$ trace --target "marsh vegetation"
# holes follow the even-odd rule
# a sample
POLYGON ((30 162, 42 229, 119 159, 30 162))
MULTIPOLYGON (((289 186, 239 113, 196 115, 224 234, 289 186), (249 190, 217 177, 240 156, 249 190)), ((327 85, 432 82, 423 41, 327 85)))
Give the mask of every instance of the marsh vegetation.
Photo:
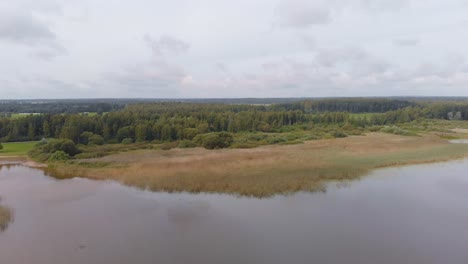
POLYGON ((66 178, 79 176, 94 179, 113 179, 125 184, 156 191, 178 192, 182 191, 228 193, 262 197, 280 193, 289 193, 299 191, 319 191, 325 189, 325 184, 330 181, 355 179, 376 168, 399 165, 422 163, 461 158, 468 155, 468 145, 458 144, 450 144, 445 140, 434 134, 426 134, 415 137, 410 137, 381 133, 369 133, 364 136, 354 136, 337 139, 307 141, 302 144, 286 145, 281 146, 273 145, 249 149, 233 149, 207 150, 203 148, 180 149, 176 148, 170 150, 154 149, 137 150, 122 152, 98 158, 84 159, 77 159, 49 166, 49 173, 61 178, 66 178))

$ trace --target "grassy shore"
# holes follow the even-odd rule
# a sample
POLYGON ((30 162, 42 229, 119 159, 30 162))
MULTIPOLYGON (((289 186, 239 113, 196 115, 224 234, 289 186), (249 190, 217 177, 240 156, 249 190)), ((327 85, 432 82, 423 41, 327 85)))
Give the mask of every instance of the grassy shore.
POLYGON ((326 182, 337 180, 349 180, 359 178, 373 169, 390 166, 450 160, 468 156, 468 144, 453 144, 433 133, 425 133, 418 136, 403 136, 381 133, 368 133, 364 136, 352 136, 347 138, 307 141, 303 144, 291 145, 272 145, 249 149, 206 150, 201 148, 187 149, 156 150, 152 149, 130 151, 99 158, 76 160, 50 166, 49 172, 58 177, 84 177, 94 179, 112 179, 128 185, 159 191, 176 192, 184 191, 193 192, 216 192, 265 197, 280 193, 287 193, 299 191, 315 191, 324 190, 326 182))

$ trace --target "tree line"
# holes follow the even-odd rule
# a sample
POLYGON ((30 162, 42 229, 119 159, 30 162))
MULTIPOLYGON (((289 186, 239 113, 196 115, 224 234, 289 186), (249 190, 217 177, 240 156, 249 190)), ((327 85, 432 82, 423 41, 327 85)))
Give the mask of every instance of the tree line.
POLYGON ((148 141, 169 142, 179 140, 193 140, 197 135, 213 132, 227 132, 232 133, 261 131, 262 132, 279 132, 283 127, 305 124, 347 124, 359 127, 378 125, 387 125, 408 122, 423 118, 450 119, 468 120, 468 102, 420 102, 416 103, 402 100, 384 99, 327 99, 322 101, 312 100, 304 100, 296 103, 265 105, 186 103, 144 103, 130 104, 121 109, 90 115, 79 113, 66 114, 62 113, 50 113, 38 115, 31 115, 16 119, 4 117, 0 117, 0 141, 22 141, 39 140, 43 138, 56 138, 69 139, 76 143, 85 144, 97 144, 148 141), (367 116, 353 115, 352 113, 381 113, 367 116))

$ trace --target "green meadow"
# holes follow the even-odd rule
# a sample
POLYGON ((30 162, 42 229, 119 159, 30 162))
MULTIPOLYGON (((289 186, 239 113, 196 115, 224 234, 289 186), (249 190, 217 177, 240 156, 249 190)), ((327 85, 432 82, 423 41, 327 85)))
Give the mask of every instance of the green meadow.
POLYGON ((0 156, 19 156, 26 157, 28 153, 37 143, 37 141, 30 141, 28 142, 20 142, 2 143, 3 147, 4 148, 0 150, 0 156))

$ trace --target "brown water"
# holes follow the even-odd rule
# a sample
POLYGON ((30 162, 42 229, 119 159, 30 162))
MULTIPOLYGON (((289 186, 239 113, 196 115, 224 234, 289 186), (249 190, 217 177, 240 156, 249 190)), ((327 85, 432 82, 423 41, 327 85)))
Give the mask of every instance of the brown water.
POLYGON ((422 264, 439 263, 468 264, 468 160, 444 163, 384 169, 344 187, 331 186, 326 193, 301 193, 290 196, 278 196, 268 199, 241 198, 225 195, 152 193, 123 186, 113 182, 98 182, 84 179, 56 180, 45 176, 41 171, 24 167, 3 167, 0 171, 0 193, 4 198, 3 203, 14 208, 15 220, 6 231, 0 234, 0 264, 52 264, 185 263, 373 263, 401 263, 422 264))

